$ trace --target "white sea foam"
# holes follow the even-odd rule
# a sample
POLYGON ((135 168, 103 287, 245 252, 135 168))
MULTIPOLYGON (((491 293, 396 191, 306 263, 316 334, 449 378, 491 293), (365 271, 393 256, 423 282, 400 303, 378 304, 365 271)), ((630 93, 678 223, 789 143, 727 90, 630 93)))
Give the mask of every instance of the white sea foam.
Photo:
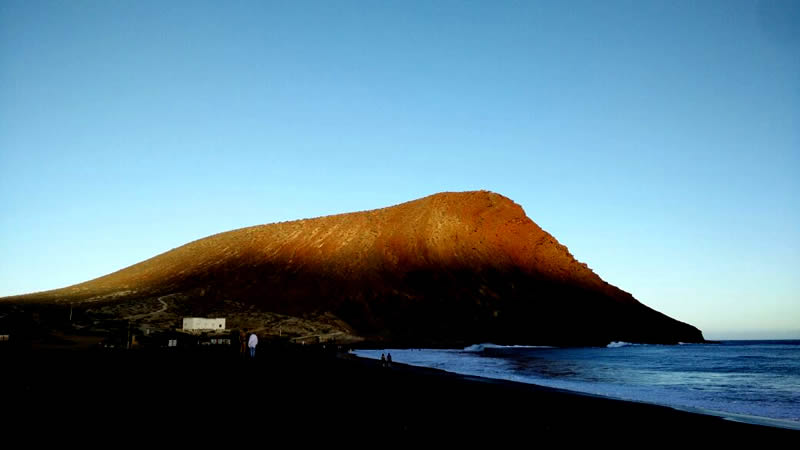
POLYGON ((608 344, 606 348, 617 348, 631 346, 637 346, 648 345, 646 344, 640 344, 621 341, 615 341, 608 344))
POLYGON ((532 349, 540 348, 544 349, 549 348, 556 348, 549 346, 538 346, 516 345, 505 346, 489 343, 484 343, 480 344, 475 344, 467 347, 462 350, 465 352, 471 352, 478 353, 482 352, 486 349, 507 349, 530 348, 534 348, 532 349))

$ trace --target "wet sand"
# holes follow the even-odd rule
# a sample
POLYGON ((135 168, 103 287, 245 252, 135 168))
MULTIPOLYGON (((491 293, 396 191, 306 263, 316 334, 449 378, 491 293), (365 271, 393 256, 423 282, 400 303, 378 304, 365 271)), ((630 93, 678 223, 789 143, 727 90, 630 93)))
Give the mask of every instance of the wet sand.
POLYGON ((395 364, 388 369, 377 362, 319 348, 294 346, 261 346, 254 361, 227 350, 57 351, 0 353, 3 368, 0 377, 4 390, 2 420, 9 430, 33 424, 42 429, 80 430, 83 436, 156 434, 176 439, 214 430, 215 436, 262 437, 274 434, 355 442, 386 437, 407 440, 433 439, 462 442, 478 439, 496 442, 583 442, 588 441, 626 446, 670 442, 687 444, 741 442, 744 438, 766 443, 800 436, 797 431, 740 423, 658 406, 600 398, 526 384, 457 375, 431 369, 395 364))

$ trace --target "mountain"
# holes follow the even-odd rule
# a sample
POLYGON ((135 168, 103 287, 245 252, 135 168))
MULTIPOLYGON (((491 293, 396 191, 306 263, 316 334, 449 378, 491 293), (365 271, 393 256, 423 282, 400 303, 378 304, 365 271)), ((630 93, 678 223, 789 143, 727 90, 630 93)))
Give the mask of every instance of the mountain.
POLYGON ((569 253, 568 249, 534 223, 516 203, 494 192, 441 193, 383 209, 243 228, 209 236, 108 275, 63 289, 7 298, 5 302, 32 304, 72 304, 95 308, 125 302, 132 304, 173 295, 222 314, 231 302, 255 310, 294 317, 331 316, 355 334, 384 344, 453 346, 481 342, 552 345, 604 345, 612 341, 656 343, 703 342, 701 331, 641 304, 633 296, 609 284, 569 253))

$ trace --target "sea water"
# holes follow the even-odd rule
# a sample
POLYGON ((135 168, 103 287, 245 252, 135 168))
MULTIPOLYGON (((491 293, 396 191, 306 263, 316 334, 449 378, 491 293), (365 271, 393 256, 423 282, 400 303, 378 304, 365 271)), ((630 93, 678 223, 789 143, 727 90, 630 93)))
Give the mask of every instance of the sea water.
POLYGON ((460 350, 421 349, 403 350, 357 350, 357 356, 379 359, 382 353, 391 353, 393 361, 413 365, 435 368, 455 373, 523 382, 626 400, 658 404, 691 411, 709 413, 732 419, 790 428, 800 429, 800 340, 776 341, 724 341, 717 344, 655 345, 639 345, 616 342, 605 348, 561 348, 518 346, 476 345, 460 350))

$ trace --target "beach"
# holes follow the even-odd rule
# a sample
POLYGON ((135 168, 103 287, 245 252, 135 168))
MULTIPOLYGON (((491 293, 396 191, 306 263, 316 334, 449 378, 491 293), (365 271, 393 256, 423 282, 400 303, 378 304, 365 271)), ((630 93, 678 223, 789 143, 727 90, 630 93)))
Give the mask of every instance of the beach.
POLYGON ((565 442, 584 439, 633 445, 645 438, 679 442, 735 442, 741 439, 759 439, 771 443, 773 439, 798 438, 798 431, 741 423, 649 404, 620 401, 527 384, 460 375, 395 363, 388 368, 373 360, 358 358, 331 346, 262 345, 253 361, 227 349, 111 351, 45 351, 9 352, 0 354, 5 364, 0 379, 5 387, 3 424, 39 424, 66 429, 92 429, 94 433, 116 433, 134 430, 152 430, 178 438, 191 435, 198 424, 209 424, 219 433, 258 432, 305 433, 310 430, 332 438, 382 436, 410 439, 422 438, 511 440, 530 437, 565 442))

